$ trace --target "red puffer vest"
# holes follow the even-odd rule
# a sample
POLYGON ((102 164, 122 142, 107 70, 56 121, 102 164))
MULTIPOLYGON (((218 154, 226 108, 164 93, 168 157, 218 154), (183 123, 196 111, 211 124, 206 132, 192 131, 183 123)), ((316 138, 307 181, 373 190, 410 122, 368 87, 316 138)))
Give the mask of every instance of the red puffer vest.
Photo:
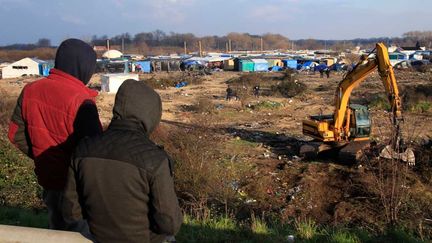
POLYGON ((74 121, 78 110, 82 103, 87 101, 95 102, 95 98, 98 93, 86 87, 81 81, 66 73, 56 69, 51 69, 49 77, 36 81, 25 86, 23 92, 22 117, 27 126, 28 136, 31 142, 36 174, 40 185, 46 189, 62 190, 65 184, 70 157, 76 143, 71 135, 74 131, 74 121))

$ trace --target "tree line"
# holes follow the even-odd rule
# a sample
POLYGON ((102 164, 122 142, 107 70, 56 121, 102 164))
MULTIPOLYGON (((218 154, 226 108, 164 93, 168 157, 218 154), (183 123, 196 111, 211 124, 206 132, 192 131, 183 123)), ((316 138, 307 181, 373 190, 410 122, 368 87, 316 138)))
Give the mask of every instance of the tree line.
MULTIPOLYGON (((141 32, 134 35, 128 33, 124 33, 109 37, 106 35, 99 36, 95 35, 87 40, 91 45, 105 46, 108 38, 112 47, 119 49, 124 49, 124 52, 145 54, 146 55, 165 54, 174 52, 183 53, 185 45, 188 52, 195 52, 199 50, 199 42, 204 51, 225 51, 229 49, 233 51, 249 50, 258 51, 262 48, 265 50, 281 50, 292 49, 296 50, 313 49, 323 49, 341 51, 354 48, 356 46, 360 46, 364 48, 372 47, 376 42, 385 42, 387 45, 394 44, 401 46, 413 46, 418 42, 423 46, 430 48, 432 41, 432 31, 412 31, 405 33, 400 37, 361 38, 349 40, 330 40, 308 39, 291 40, 287 37, 279 34, 267 33, 260 35, 233 32, 222 36, 212 35, 199 37, 191 33, 181 33, 171 32, 167 33, 161 30, 157 30, 149 32, 141 32)), ((47 48, 52 47, 51 42, 48 38, 41 38, 36 43, 28 44, 16 44, 0 47, 3 50, 32 50, 38 48, 47 48)))

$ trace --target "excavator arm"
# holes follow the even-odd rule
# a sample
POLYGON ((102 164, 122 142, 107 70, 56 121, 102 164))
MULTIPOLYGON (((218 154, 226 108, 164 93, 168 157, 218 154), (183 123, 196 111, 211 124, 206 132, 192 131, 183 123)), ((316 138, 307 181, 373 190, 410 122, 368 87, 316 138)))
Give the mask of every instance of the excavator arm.
POLYGON ((387 49, 385 45, 381 43, 377 43, 375 48, 376 52, 374 56, 368 55, 363 55, 360 61, 351 72, 349 72, 339 84, 335 94, 335 109, 333 114, 327 115, 310 116, 308 120, 303 120, 303 134, 308 135, 316 140, 304 145, 300 147, 300 154, 305 158, 315 156, 321 152, 336 149, 338 150, 339 159, 342 161, 355 161, 361 157, 362 149, 369 145, 370 123, 367 108, 361 105, 349 104, 349 101, 352 91, 372 73, 377 68, 391 107, 393 117, 392 121, 396 131, 391 145, 387 145, 379 156, 386 158, 399 159, 410 164, 415 164, 415 157, 413 151, 409 148, 402 153, 399 153, 403 146, 400 130, 400 121, 402 121, 402 110, 401 101, 393 69, 390 63, 387 49))
POLYGON ((346 140, 349 132, 349 112, 348 103, 353 89, 355 88, 368 77, 368 75, 374 71, 377 66, 378 68, 379 74, 385 88, 385 90, 392 108, 393 118, 393 123, 397 126, 402 118, 401 107, 401 101, 394 73, 390 63, 387 49, 385 45, 381 43, 376 43, 376 53, 374 58, 368 58, 369 55, 362 56, 360 61, 351 72, 350 71, 339 84, 336 92, 335 99, 334 126, 334 137, 336 141, 346 140))

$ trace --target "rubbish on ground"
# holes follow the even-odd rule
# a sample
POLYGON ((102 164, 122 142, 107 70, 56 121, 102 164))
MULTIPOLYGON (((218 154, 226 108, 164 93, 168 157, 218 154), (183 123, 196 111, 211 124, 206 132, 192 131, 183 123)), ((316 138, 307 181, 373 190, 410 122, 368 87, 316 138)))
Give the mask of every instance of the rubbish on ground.
POLYGON ((175 88, 179 88, 187 86, 188 83, 184 81, 180 82, 175 85, 175 88))

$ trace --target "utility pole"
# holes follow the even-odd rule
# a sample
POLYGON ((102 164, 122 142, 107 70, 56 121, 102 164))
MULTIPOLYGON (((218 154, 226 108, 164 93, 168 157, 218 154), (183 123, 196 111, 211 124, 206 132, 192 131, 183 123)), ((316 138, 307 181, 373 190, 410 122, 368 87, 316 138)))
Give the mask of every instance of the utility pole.
POLYGON ((187 43, 188 42, 184 41, 184 54, 187 55, 187 43))
POLYGON ((202 45, 201 41, 198 42, 199 46, 199 54, 201 58, 202 56, 202 45))
POLYGON ((124 34, 122 37, 122 53, 124 53, 124 34))
POLYGON ((262 53, 263 51, 263 39, 261 36, 260 41, 260 47, 262 53))
POLYGON ((107 50, 110 50, 110 43, 108 42, 110 42, 108 38, 107 41, 107 50))

